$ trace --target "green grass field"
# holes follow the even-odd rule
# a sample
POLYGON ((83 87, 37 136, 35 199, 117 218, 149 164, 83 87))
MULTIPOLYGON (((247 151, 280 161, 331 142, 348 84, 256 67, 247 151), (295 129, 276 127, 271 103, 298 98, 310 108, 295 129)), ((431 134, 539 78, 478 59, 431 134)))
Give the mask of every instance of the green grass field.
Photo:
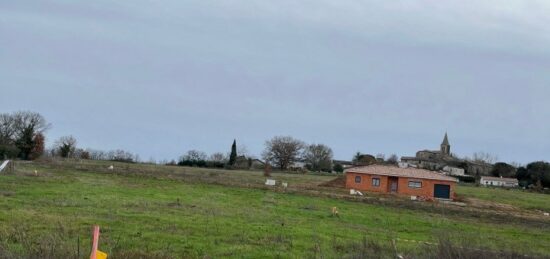
POLYGON ((486 187, 464 186, 459 185, 458 188, 457 193, 462 194, 468 197, 511 205, 520 208, 530 210, 540 210, 550 212, 550 195, 547 194, 533 193, 524 190, 516 189, 509 189, 486 187))
MULTIPOLYGON (((100 248, 114 258, 218 258, 222 257, 245 258, 357 258, 366 238, 377 249, 418 256, 427 246, 405 240, 436 242, 441 235, 448 236, 455 242, 482 248, 497 249, 550 256, 550 224, 533 226, 519 222, 496 224, 473 217, 461 217, 442 210, 438 212, 383 206, 332 198, 286 193, 254 188, 261 185, 265 179, 260 172, 190 169, 162 166, 118 165, 129 173, 119 173, 102 170, 104 163, 86 162, 87 164, 53 165, 19 164, 15 173, 0 176, 0 248, 5 258, 28 257, 39 255, 43 258, 74 258, 80 249, 80 259, 89 256, 91 226, 98 223, 101 227, 100 248), (338 207, 340 217, 331 216, 331 207, 338 207), (235 182, 235 187, 224 185, 219 182, 235 182), (39 176, 34 176, 34 169, 39 170, 39 176), (396 247, 391 246, 394 239, 396 247)), ((499 195, 510 195, 517 198, 513 203, 528 209, 531 202, 535 208, 546 208, 550 202, 550 196, 471 187, 460 187, 460 192, 482 199, 500 200, 499 195)), ((306 188, 312 183, 316 184, 335 178, 330 176, 287 174, 275 174, 274 178, 282 179, 306 188)))

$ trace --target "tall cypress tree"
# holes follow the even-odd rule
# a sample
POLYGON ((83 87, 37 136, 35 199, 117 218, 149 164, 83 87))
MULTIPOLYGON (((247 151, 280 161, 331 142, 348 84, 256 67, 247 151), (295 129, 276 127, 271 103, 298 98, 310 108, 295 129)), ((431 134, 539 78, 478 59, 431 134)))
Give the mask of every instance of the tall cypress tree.
POLYGON ((236 141, 235 139, 232 145, 231 151, 229 159, 229 165, 231 165, 231 166, 235 164, 237 156, 237 150, 236 141))

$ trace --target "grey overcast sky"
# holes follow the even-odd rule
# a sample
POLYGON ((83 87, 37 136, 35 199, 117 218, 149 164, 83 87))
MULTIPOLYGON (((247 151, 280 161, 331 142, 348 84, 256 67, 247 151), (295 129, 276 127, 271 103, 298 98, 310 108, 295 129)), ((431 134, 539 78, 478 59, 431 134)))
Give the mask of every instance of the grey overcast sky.
POLYGON ((427 1, 343 0, 212 1, 208 0, 52 1, 0 0, 0 112, 31 110, 42 113, 53 126, 47 133, 49 143, 61 136, 71 134, 78 138, 79 146, 106 150, 120 148, 138 153, 142 159, 173 159, 192 148, 207 152, 228 151, 234 138, 256 156, 261 154, 265 140, 277 135, 290 135, 308 142, 323 143, 333 147, 336 159, 350 159, 355 152, 413 155, 419 149, 438 149, 444 134, 448 130, 453 152, 462 157, 481 150, 496 155, 503 161, 525 162, 550 159, 550 2, 546 0, 427 1))

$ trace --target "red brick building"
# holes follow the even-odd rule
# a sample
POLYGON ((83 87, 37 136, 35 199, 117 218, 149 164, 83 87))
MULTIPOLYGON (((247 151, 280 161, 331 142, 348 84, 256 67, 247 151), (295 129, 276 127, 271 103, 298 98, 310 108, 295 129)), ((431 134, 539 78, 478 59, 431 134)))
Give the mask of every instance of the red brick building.
POLYGON ((372 165, 368 166, 351 168, 346 170, 346 188, 372 192, 390 193, 394 193, 402 195, 430 197, 434 198, 451 199, 455 199, 455 187, 458 179, 435 172, 422 169, 412 168, 401 168, 393 166, 372 165))

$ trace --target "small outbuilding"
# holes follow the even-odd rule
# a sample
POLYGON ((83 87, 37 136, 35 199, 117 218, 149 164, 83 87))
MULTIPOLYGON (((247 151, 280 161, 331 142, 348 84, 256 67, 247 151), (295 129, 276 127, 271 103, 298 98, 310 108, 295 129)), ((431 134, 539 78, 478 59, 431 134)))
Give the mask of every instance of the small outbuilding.
POLYGON ((403 195, 418 196, 445 199, 455 199, 455 187, 458 180, 453 177, 447 176, 443 174, 423 169, 413 168, 402 168, 393 166, 377 165, 356 167, 345 170, 346 176, 346 188, 351 189, 373 192, 388 193, 393 193, 403 195))
POLYGON ((493 177, 486 176, 482 176, 480 179, 480 184, 485 186, 489 186, 510 187, 517 187, 519 186, 519 182, 517 179, 513 178, 493 177))

